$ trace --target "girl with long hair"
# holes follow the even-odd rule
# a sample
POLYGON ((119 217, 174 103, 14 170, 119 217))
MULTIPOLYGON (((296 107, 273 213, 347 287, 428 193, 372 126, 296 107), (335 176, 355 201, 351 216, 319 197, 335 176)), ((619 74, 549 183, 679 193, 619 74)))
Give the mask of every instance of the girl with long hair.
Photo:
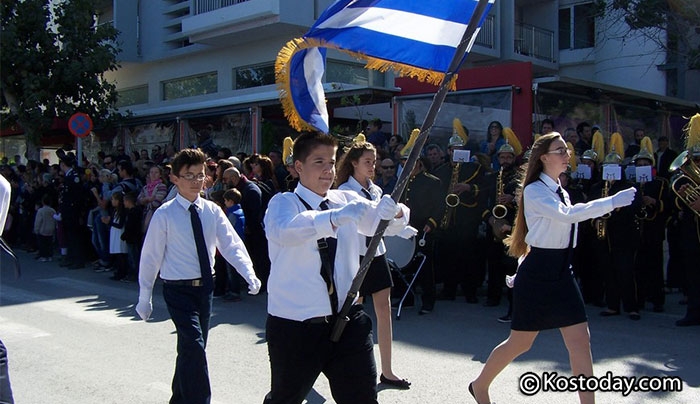
POLYGON ((274 173, 274 166, 271 159, 265 155, 253 154, 244 160, 244 165, 251 178, 248 178, 257 182, 265 184, 274 193, 279 192, 280 188, 274 173))
MULTIPOLYGON (((389 267, 385 256, 386 248, 382 240, 379 245, 359 292, 361 297, 371 295, 377 320, 377 332, 381 363, 381 371, 380 381, 387 385, 403 389, 410 389, 410 382, 397 376, 393 372, 391 363, 392 345, 392 329, 390 291, 393 285, 389 267)), ((371 181, 375 174, 376 154, 376 149, 371 143, 363 141, 355 141, 339 160, 336 177, 336 184, 340 190, 346 190, 353 191, 370 200, 379 200, 382 196, 382 189, 371 181)), ((365 236, 361 236, 360 251, 363 256, 367 249, 361 246, 366 245, 365 236)))
MULTIPOLYGON (((570 152, 560 134, 555 132, 540 137, 533 145, 531 156, 524 167, 525 173, 518 196, 518 209, 513 231, 504 241, 511 256, 520 258, 520 264, 513 285, 513 309, 510 336, 493 350, 478 377, 469 384, 469 392, 479 404, 490 403, 489 387, 496 376, 515 358, 529 350, 540 330, 556 328, 560 330, 568 351, 573 375, 593 376, 593 372, 589 330, 584 305, 580 291, 570 269, 571 258, 576 238, 577 222, 599 217, 617 208, 632 204, 635 193, 634 188, 625 189, 612 196, 578 204, 572 206, 568 195, 559 182, 559 175, 567 169, 570 152)), ((590 404, 595 402, 594 392, 590 391, 579 391, 580 403, 590 404)))

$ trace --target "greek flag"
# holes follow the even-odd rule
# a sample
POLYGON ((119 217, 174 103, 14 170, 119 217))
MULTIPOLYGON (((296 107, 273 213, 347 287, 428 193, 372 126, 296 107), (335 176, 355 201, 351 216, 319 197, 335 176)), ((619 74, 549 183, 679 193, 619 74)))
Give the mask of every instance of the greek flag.
MULTIPOLYGON (((298 130, 316 130, 329 133, 328 114, 321 80, 325 70, 325 47, 340 50, 366 62, 365 68, 383 71, 391 69, 399 75, 438 85, 446 72, 479 0, 338 0, 326 9, 304 37, 291 40, 280 50, 275 64, 276 78, 283 107, 291 126, 298 130)), ((480 27, 494 0, 489 0, 489 6, 479 22, 480 27)))

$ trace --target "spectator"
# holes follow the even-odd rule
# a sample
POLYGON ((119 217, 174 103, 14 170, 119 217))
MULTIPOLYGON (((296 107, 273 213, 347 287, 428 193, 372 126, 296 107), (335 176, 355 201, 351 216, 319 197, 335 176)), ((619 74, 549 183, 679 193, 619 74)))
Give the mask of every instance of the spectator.
POLYGON ((140 250, 142 242, 142 228, 143 208, 135 203, 137 199, 135 193, 129 192, 123 197, 125 215, 124 230, 120 238, 126 243, 127 249, 127 260, 126 258, 127 269, 126 274, 122 281, 128 282, 132 282, 138 279, 138 268, 140 257, 140 250))
POLYGON ((587 150, 592 149, 592 137, 594 133, 590 124, 586 122, 580 122, 576 128, 576 132, 579 138, 578 143, 574 144, 575 148, 575 153, 580 156, 587 150))
POLYGON ((381 161, 380 169, 381 167, 381 177, 376 180, 376 184, 381 188, 383 194, 391 194, 395 186, 397 181, 396 172, 396 164, 391 158, 386 158, 381 161))
POLYGON ((110 225, 110 253, 115 269, 115 274, 109 279, 119 281, 126 278, 128 269, 127 264, 127 255, 128 251, 126 243, 122 238, 124 230, 125 215, 124 202, 124 194, 120 191, 114 191, 111 196, 111 203, 112 207, 110 216, 102 218, 103 223, 110 225))
MULTIPOLYGON (((489 125, 487 131, 487 139, 481 143, 480 152, 488 155, 490 159, 492 168, 497 171, 500 167, 497 151, 506 143, 503 133, 503 125, 498 121, 492 121, 489 125)), ((469 131, 464 128, 468 137, 469 131)))
MULTIPOLYGON (((240 203, 242 198, 241 194, 236 188, 225 191, 223 195, 226 215, 240 238, 245 241, 245 216, 240 203)), ((240 294, 241 278, 233 267, 227 263, 227 276, 228 282, 227 289, 224 296, 224 300, 236 302, 241 300, 240 294)))
POLYGON ((677 152, 669 148, 669 140, 667 136, 662 136, 658 138, 658 148, 654 155, 658 176, 663 177, 670 180, 671 175, 669 171, 670 165, 674 161, 678 154, 677 152))
MULTIPOLYGON (((155 211, 163 202, 168 193, 167 187, 162 180, 162 169, 158 166, 153 166, 150 170, 146 185, 143 187, 138 195, 137 201, 144 209, 142 225, 142 230, 144 234, 146 232, 152 216, 155 211)), ((134 190, 130 190, 130 192, 134 192, 134 190)))
POLYGON ((50 196, 46 193, 42 198, 41 202, 42 206, 37 211, 34 226, 34 232, 37 236, 38 248, 38 258, 40 262, 52 261, 53 249, 53 239, 55 234, 56 224, 54 217, 56 215, 56 211, 50 206, 50 196))

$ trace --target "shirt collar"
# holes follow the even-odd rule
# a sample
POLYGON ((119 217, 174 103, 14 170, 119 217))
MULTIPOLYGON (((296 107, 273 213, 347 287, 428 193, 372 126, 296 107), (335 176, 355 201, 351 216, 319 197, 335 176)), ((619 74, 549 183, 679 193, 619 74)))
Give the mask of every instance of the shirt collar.
POLYGON ((299 183, 296 188, 294 192, 300 197, 308 204, 315 209, 318 209, 322 201, 327 200, 332 204, 344 204, 343 200, 337 196, 334 192, 328 191, 325 197, 323 197, 310 190, 300 183, 299 183))
POLYGON ((196 200, 193 202, 191 202, 178 193, 177 194, 175 198, 175 199, 185 210, 189 210, 189 206, 193 204, 197 206, 198 210, 202 210, 202 207, 203 203, 201 197, 198 196, 196 200))
POLYGON ((364 188, 354 177, 350 176, 348 179, 347 183, 352 190, 358 192, 358 193, 362 191, 363 189, 366 191, 371 193, 371 191, 373 183, 371 179, 368 179, 369 186, 368 188, 364 188))
POLYGON ((558 188, 561 187, 560 180, 559 182, 558 178, 556 182, 550 177, 543 172, 541 172, 539 178, 544 182, 546 186, 554 192, 557 192, 558 188))

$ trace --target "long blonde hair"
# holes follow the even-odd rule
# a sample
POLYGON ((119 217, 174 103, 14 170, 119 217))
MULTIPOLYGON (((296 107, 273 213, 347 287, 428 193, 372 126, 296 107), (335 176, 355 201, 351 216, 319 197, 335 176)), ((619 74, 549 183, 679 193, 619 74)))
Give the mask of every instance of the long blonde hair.
POLYGON ((536 140, 531 149, 531 154, 527 163, 520 168, 521 182, 516 196, 518 207, 513 230, 510 235, 505 238, 503 242, 508 248, 508 255, 516 258, 526 254, 529 246, 525 243, 525 238, 528 232, 528 229, 524 213, 524 200, 523 193, 526 186, 538 180, 544 167, 540 157, 548 152, 551 143, 557 139, 561 139, 561 135, 555 131, 551 133, 541 136, 536 140))

